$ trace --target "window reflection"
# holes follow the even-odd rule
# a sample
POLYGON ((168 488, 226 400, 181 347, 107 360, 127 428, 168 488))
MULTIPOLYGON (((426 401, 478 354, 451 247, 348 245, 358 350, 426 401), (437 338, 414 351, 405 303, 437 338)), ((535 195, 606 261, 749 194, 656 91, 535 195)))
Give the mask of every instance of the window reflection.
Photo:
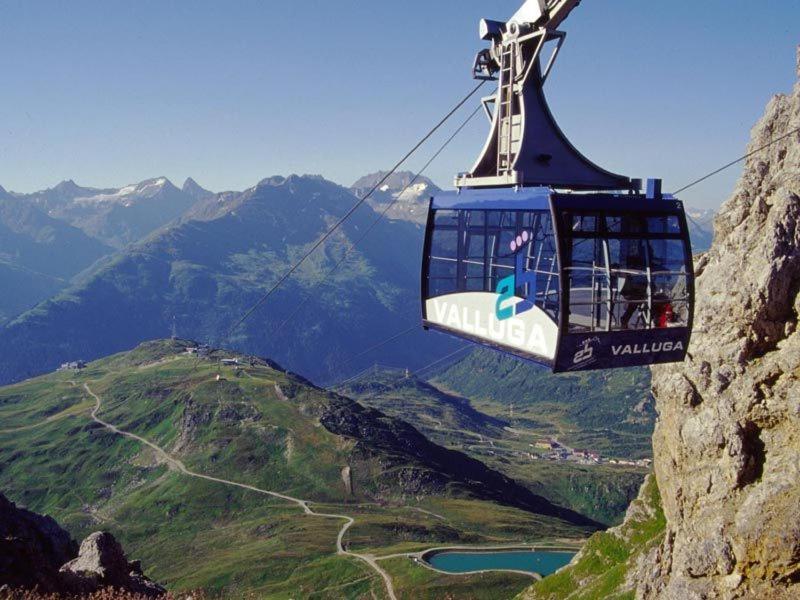
POLYGON ((515 272, 517 256, 521 254, 523 270, 531 276, 515 291, 518 297, 531 299, 556 321, 559 313, 559 269, 555 236, 550 211, 500 211, 470 210, 462 211, 438 210, 434 217, 434 231, 431 238, 428 283, 430 297, 459 292, 483 291, 494 293, 500 281, 515 272), (524 243, 520 246, 516 245, 524 233, 524 243))
POLYGON ((608 215, 599 220, 592 215, 582 215, 571 213, 567 221, 571 225, 569 245, 569 326, 571 331, 606 331, 661 328, 688 326, 689 310, 687 258, 678 216, 608 215))

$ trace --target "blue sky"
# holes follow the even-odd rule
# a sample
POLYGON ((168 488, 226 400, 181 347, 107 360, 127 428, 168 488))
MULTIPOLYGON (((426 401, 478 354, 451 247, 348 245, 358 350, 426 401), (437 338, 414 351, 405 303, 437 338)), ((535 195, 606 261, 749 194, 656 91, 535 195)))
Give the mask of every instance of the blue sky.
MULTIPOLYGON (((83 185, 118 186, 163 174, 179 184, 189 175, 211 190, 242 189, 271 174, 318 173, 347 186, 362 174, 391 166, 472 84, 468 70, 478 48, 477 25, 481 17, 505 19, 515 12, 522 0, 421 0, 361 2, 353 0, 291 2, 257 1, 57 1, 0 0, 0 185, 15 191, 34 191, 71 177, 83 185)), ((800 38, 800 1, 778 0, 758 4, 743 0, 585 0, 565 24, 569 37, 547 89, 555 117, 578 148, 601 166, 636 177, 662 176, 670 190, 743 153, 751 129, 772 94, 789 91, 795 80, 794 53, 800 38)), ((477 118, 429 172, 440 185, 448 186, 454 172, 469 169, 484 141, 487 124, 477 118)), ((729 195, 739 171, 734 170, 687 193, 685 199, 697 206, 716 206, 729 195)), ((425 162, 434 149, 431 145, 409 163, 411 170, 425 162)))

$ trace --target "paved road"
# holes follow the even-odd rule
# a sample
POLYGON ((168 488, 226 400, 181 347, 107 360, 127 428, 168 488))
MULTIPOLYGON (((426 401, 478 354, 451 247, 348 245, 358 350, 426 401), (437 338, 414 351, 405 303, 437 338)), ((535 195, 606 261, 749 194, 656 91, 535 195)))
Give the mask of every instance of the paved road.
POLYGON ((379 566, 375 558, 371 555, 364 555, 348 551, 344 548, 343 539, 348 529, 356 522, 352 517, 346 515, 319 513, 310 508, 308 500, 297 498, 277 492, 263 489, 253 486, 211 476, 189 470, 179 459, 173 457, 162 448, 146 439, 130 432, 122 430, 97 416, 102 407, 102 399, 85 383, 83 387, 86 391, 95 401, 95 406, 91 413, 91 418, 114 433, 137 441, 155 451, 169 467, 187 476, 247 490, 281 499, 295 504, 299 507, 308 515, 345 521, 337 537, 337 554, 352 557, 363 561, 383 578, 390 600, 397 600, 391 578, 386 571, 379 566))

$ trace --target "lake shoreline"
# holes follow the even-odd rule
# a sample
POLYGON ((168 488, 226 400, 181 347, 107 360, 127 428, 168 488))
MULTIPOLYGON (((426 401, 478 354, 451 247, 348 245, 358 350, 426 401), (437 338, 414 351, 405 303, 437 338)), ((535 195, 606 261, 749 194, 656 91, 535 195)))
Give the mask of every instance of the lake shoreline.
POLYGON ((412 558, 419 564, 431 570, 452 576, 469 575, 491 572, 504 572, 521 574, 539 580, 555 572, 570 562, 579 551, 575 547, 524 545, 517 544, 508 546, 477 547, 473 546, 458 546, 434 548, 425 551, 412 558), (435 563, 436 556, 450 555, 463 557, 469 555, 485 555, 488 560, 493 554, 498 557, 514 555, 531 555, 531 557, 540 557, 548 555, 569 555, 569 560, 555 567, 546 567, 543 573, 525 568, 517 568, 517 564, 506 567, 499 565, 482 568, 459 570, 449 570, 435 563))

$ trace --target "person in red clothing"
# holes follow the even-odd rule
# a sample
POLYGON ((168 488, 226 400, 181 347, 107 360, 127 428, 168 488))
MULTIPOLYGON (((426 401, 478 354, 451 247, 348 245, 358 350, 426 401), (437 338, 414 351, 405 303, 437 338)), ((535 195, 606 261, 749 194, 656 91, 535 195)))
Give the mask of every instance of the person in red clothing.
POLYGON ((654 302, 653 308, 654 310, 654 324, 656 328, 666 328, 670 326, 670 324, 674 322, 674 310, 672 305, 668 298, 660 301, 654 302))

